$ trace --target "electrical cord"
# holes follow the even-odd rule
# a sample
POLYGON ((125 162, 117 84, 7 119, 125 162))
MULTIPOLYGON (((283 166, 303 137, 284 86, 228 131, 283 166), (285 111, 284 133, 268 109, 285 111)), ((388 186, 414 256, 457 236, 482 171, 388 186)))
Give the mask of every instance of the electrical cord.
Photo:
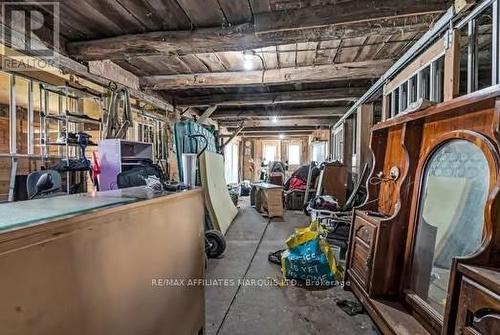
POLYGON ((385 177, 385 178, 381 176, 374 176, 369 179, 369 184, 372 185, 378 185, 384 183, 393 181, 394 183, 395 181, 393 178, 389 177, 385 177))
MULTIPOLYGON (((260 238, 251 258, 245 271, 242 277, 243 281, 246 277, 248 273, 256 255, 260 247, 264 237, 271 222, 271 219, 269 218, 267 223, 260 238)), ((216 334, 217 335, 219 334, 229 314, 230 310, 238 295, 242 285, 241 286, 241 282, 238 286, 236 291, 232 298, 231 302, 226 310, 223 318, 217 329, 216 334)))

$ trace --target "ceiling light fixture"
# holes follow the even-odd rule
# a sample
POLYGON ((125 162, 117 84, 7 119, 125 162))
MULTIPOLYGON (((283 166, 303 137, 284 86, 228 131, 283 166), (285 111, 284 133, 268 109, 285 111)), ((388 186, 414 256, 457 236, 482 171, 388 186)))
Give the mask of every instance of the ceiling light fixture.
POLYGON ((254 50, 245 50, 241 53, 243 53, 243 60, 244 58, 243 68, 248 71, 248 70, 252 70, 254 67, 253 60, 256 55, 254 50))
POLYGON ((277 120, 277 116, 273 116, 272 121, 273 123, 277 123, 278 119, 277 120))
POLYGON ((253 63, 249 60, 245 60, 243 64, 243 68, 247 71, 252 70, 253 68, 253 63))
POLYGON ((279 139, 284 139, 285 137, 285 135, 283 134, 279 134, 279 139))

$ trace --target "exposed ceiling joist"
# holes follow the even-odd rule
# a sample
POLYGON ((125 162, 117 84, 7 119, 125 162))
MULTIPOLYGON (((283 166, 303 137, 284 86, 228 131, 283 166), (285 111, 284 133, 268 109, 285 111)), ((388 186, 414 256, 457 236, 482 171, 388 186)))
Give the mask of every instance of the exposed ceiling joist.
POLYGON ((238 93, 234 94, 222 94, 198 96, 175 99, 175 105, 183 107, 187 106, 196 107, 203 107, 215 104, 219 106, 235 106, 256 105, 279 104, 286 104, 314 102, 323 103, 330 103, 342 101, 356 101, 367 89, 357 87, 347 88, 341 88, 287 92, 265 93, 243 94, 238 93))
POLYGON ((416 16, 426 14, 444 12, 450 5, 442 1, 425 1, 403 0, 388 0, 376 2, 372 0, 357 0, 325 6, 315 6, 290 10, 268 12, 255 16, 255 24, 257 33, 274 32, 279 31, 296 30, 302 28, 318 27, 332 25, 339 25, 388 19, 406 16, 416 16))
MULTIPOLYGON (((297 126, 330 126, 335 124, 339 117, 334 117, 332 118, 309 118, 305 119, 291 118, 279 118, 275 123, 271 124, 277 127, 282 127, 286 126, 290 127, 297 126)), ((245 127, 266 127, 270 125, 269 120, 247 120, 243 123, 245 127)), ((241 120, 224 120, 219 122, 219 125, 225 127, 237 127, 241 122, 241 120)))
POLYGON ((141 78, 141 87, 148 89, 159 90, 199 88, 236 87, 240 86, 273 85, 294 83, 321 82, 340 80, 350 80, 376 78, 380 77, 390 66, 394 62, 388 59, 348 63, 342 63, 329 65, 309 66, 294 68, 286 68, 263 71, 197 73, 193 74, 164 75, 146 76, 141 78))
MULTIPOLYGON (((246 125, 241 133, 247 134, 251 133, 274 132, 278 133, 295 132, 301 131, 308 132, 316 130, 322 128, 329 128, 326 126, 283 126, 269 127, 271 126, 265 127, 246 127, 246 125)), ((233 127, 226 128, 230 131, 233 131, 237 128, 233 127)))
POLYGON ((67 50, 70 56, 83 60, 122 59, 150 55, 181 55, 225 51, 238 51, 292 43, 362 37, 375 34, 386 35, 403 32, 422 31, 429 28, 429 24, 416 23, 415 25, 391 21, 396 19, 407 18, 414 20, 416 16, 439 14, 448 7, 442 2, 424 2, 388 0, 375 3, 368 0, 360 0, 326 6, 316 6, 291 10, 276 11, 256 14, 254 20, 255 24, 250 23, 218 28, 205 28, 186 31, 162 31, 128 35, 89 41, 67 42, 67 50))
POLYGON ((272 110, 274 109, 257 108, 246 110, 219 110, 212 114, 211 118, 215 120, 231 119, 240 118, 238 119, 259 118, 268 119, 275 116, 279 118, 292 118, 315 117, 338 117, 343 115, 347 109, 346 107, 323 107, 321 108, 280 109, 272 110))
MULTIPOLYGON (((274 132, 251 133, 245 133, 243 132, 239 134, 241 136, 245 138, 270 138, 279 137, 280 139, 284 137, 284 138, 293 137, 302 137, 310 135, 312 135, 313 131, 314 130, 307 130, 305 131, 292 131, 284 133, 274 132)), ((224 134, 219 136, 221 137, 229 137, 232 135, 228 135, 224 134)))

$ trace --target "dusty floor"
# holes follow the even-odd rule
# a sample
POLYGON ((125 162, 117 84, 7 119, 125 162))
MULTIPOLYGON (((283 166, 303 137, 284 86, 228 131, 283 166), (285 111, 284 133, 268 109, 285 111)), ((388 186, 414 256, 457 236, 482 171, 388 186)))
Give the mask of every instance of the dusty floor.
POLYGON ((226 286, 221 281, 221 286, 210 286, 206 288, 206 331, 208 335, 261 334, 377 334, 372 321, 366 313, 351 317, 336 306, 335 301, 341 299, 355 299, 353 295, 339 287, 318 291, 311 291, 297 287, 280 287, 252 285, 251 279, 280 279, 280 267, 267 261, 267 256, 269 252, 283 248, 285 239, 290 235, 294 227, 304 226, 308 222, 306 216, 299 212, 287 211, 283 221, 273 219, 270 223, 253 209, 243 202, 238 216, 226 235, 227 249, 222 258, 209 260, 207 278, 212 281, 216 279, 227 279, 226 286))

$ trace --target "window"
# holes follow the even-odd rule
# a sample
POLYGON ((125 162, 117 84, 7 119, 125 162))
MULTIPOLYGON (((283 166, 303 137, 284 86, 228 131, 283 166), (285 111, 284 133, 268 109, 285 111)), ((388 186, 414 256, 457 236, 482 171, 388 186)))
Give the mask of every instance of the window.
POLYGON ((469 81, 468 76, 469 72, 468 65, 468 53, 469 45, 468 26, 466 25, 459 30, 460 46, 460 66, 459 89, 459 95, 464 95, 468 93, 470 89, 468 86, 469 81))
POLYGON ((341 162, 343 161, 344 147, 344 124, 341 125, 341 126, 334 130, 333 137, 333 142, 332 140, 334 150, 333 151, 333 157, 334 161, 338 161, 341 162))
POLYGON ((492 53, 493 49, 492 29, 493 19, 492 6, 489 6, 477 19, 475 25, 476 29, 475 36, 476 34, 477 43, 475 55, 477 65, 475 66, 476 80, 476 86, 478 90, 491 86, 492 86, 492 65, 493 57, 492 53))
POLYGON ((228 143, 224 148, 224 155, 225 175, 226 183, 238 183, 239 179, 239 175, 238 171, 239 163, 238 164, 239 156, 239 148, 238 143, 228 143))
POLYGON ((300 145, 298 144, 289 144, 288 149, 288 161, 289 165, 300 165, 300 145))
POLYGON ((154 148, 155 159, 163 160, 167 159, 166 144, 166 135, 165 122, 157 119, 154 116, 138 115, 134 125, 135 133, 135 140, 143 142, 152 143, 154 148))
POLYGON ((433 83, 432 82, 431 100, 435 102, 442 102, 444 93, 444 57, 441 57, 435 61, 431 65, 431 71, 433 83))
POLYGON ((273 143, 274 144, 264 144, 263 147, 263 161, 264 159, 266 164, 267 164, 272 161, 276 161, 278 158, 278 145, 273 143))
POLYGON ((417 91, 418 85, 418 80, 417 75, 414 75, 409 81, 408 83, 409 87, 409 102, 412 103, 416 102, 418 99, 418 89, 417 91))
POLYGON ((404 82, 400 87, 400 112, 402 112, 406 110, 408 106, 407 101, 408 103, 408 82, 404 82))
POLYGON ((420 70, 420 84, 419 82, 420 88, 420 95, 423 99, 430 100, 431 94, 430 95, 431 89, 431 74, 430 65, 425 67, 421 72, 420 70))
POLYGON ((489 187, 489 170, 488 163, 483 153, 476 145, 464 140, 452 140, 442 145, 430 158, 426 167, 421 192, 421 205, 418 221, 413 258, 411 281, 411 290, 443 316, 445 307, 452 257, 469 255, 477 251, 481 243, 483 226, 483 213, 489 187))
POLYGON ((389 98, 387 108, 389 116, 393 117, 408 111, 410 104, 419 100, 420 98, 437 102, 442 102, 444 94, 444 56, 441 56, 424 67, 405 81, 398 87, 385 96, 389 98))
MULTIPOLYGON (((459 92, 461 95, 479 90, 493 85, 493 78, 497 76, 493 73, 494 67, 494 61, 498 67, 498 59, 494 59, 493 54, 494 43, 493 42, 493 23, 495 19, 492 5, 489 5, 467 22, 459 22, 458 27, 460 34, 460 87, 459 92)), ((498 49, 498 45, 494 46, 498 49)))
POLYGON ((399 101, 400 97, 400 92, 399 88, 396 88, 393 93, 393 106, 394 104, 393 112, 392 116, 395 116, 399 114, 401 110, 400 109, 400 105, 399 101))
POLYGON ((321 141, 317 142, 313 142, 312 145, 312 161, 314 161, 320 163, 325 161, 326 153, 326 142, 324 141, 321 141))

